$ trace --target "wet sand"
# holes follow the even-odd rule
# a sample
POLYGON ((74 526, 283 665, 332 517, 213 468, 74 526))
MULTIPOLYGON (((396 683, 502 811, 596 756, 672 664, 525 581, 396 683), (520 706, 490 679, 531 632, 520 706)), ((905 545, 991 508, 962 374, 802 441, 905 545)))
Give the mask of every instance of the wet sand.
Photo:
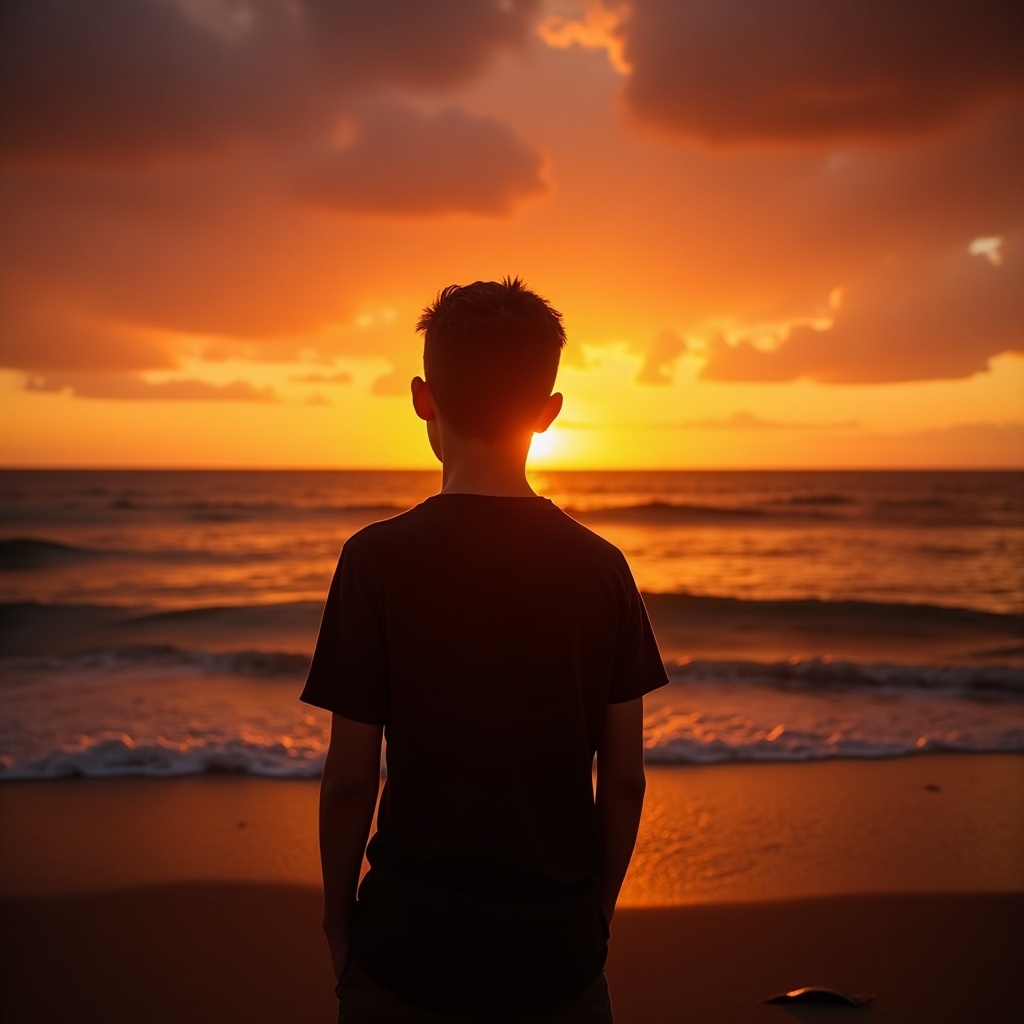
MULTIPOLYGON (((868 1021, 1009 1024, 1024 1014, 1024 757, 983 755, 909 758, 895 761, 652 769, 642 839, 614 923, 608 970, 618 1024, 706 1022, 868 1021), (761 1000, 790 988, 814 984, 876 996, 870 1010, 809 1010, 766 1005, 761 1000)), ((314 783, 206 777, 177 780, 121 780, 10 784, 0 787, 0 941, 0 1011, 6 1024, 26 1022, 331 1022, 335 1012, 326 952, 320 934, 314 783)))

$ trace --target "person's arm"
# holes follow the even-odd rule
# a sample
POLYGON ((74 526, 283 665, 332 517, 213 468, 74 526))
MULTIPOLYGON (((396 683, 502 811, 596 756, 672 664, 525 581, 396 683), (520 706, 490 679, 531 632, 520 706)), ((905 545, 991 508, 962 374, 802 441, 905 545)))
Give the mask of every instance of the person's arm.
POLYGON ((381 726, 364 724, 334 713, 332 720, 331 738, 324 768, 320 792, 319 835, 325 906, 323 923, 336 975, 339 979, 348 961, 348 930, 362 863, 380 787, 381 726))
POLYGON ((603 850, 603 864, 599 899, 601 908, 607 921, 611 921, 620 889, 632 855, 638 831, 646 785, 643 760, 643 700, 637 699, 606 705, 603 739, 597 751, 596 803, 603 850))

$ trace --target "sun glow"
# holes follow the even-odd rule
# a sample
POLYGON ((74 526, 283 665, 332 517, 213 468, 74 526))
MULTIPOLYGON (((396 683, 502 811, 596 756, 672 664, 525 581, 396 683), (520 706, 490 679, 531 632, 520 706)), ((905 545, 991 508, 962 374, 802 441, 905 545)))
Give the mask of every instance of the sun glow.
POLYGON ((529 450, 529 461, 535 465, 551 465, 553 461, 566 457, 564 432, 553 427, 541 433, 534 433, 529 450))

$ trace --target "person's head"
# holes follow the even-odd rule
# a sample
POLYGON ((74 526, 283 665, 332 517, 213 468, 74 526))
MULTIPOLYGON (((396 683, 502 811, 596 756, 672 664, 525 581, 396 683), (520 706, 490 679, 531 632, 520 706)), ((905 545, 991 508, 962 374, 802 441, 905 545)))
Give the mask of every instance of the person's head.
MULTIPOLYGON (((565 336, 560 313, 545 300, 526 288, 519 278, 446 287, 424 311, 416 328, 424 334, 424 375, 438 416, 453 433, 466 440, 476 439, 492 444, 530 433, 538 421, 549 404, 565 336)), ((414 400, 418 391, 414 380, 414 400)))

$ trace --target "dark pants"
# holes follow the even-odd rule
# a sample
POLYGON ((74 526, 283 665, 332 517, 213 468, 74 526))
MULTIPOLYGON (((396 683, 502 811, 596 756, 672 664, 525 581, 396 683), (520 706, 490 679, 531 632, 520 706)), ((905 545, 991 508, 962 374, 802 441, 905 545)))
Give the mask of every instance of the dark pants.
POLYGON ((607 984, 603 972, 587 988, 556 1008, 533 1016, 511 1019, 496 1006, 493 1014, 466 1016, 437 1012, 416 1007, 397 997, 374 980, 354 961, 350 961, 338 985, 339 1011, 338 1024, 612 1024, 612 1012, 607 984))

